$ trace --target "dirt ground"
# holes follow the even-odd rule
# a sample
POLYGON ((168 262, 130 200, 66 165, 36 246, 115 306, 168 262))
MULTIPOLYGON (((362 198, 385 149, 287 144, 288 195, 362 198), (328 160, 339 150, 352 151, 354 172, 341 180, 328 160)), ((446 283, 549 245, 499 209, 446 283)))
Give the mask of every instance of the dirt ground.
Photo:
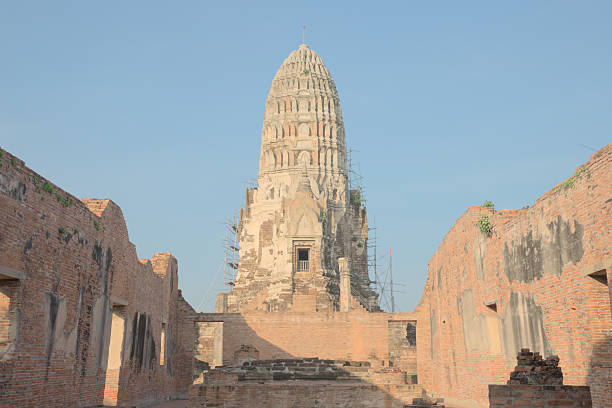
POLYGON ((148 408, 187 408, 188 406, 188 400, 179 400, 175 401, 168 401, 154 405, 149 406, 148 408))

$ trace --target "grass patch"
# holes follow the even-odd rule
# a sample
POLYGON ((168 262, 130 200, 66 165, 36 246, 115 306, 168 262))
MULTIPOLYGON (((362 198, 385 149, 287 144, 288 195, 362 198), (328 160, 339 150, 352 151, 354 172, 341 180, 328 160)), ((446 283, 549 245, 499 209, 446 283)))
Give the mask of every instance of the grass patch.
POLYGON ((72 205, 73 203, 72 199, 67 195, 61 200, 61 202, 62 206, 66 208, 72 205))
POLYGON ((575 186, 576 179, 582 175, 584 173, 588 172, 588 171, 584 166, 580 166, 575 172, 575 173, 564 182, 560 184, 554 188, 554 192, 557 193, 561 191, 564 191, 571 188, 574 188, 575 186))

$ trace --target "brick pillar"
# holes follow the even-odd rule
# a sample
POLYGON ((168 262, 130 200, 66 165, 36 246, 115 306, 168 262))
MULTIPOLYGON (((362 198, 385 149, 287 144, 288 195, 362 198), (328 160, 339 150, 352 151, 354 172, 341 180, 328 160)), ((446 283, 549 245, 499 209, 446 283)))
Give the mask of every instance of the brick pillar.
POLYGON ((220 293, 217 295, 216 302, 216 313, 227 313, 228 311, 228 304, 227 300, 228 294, 226 293, 220 293))
POLYGON ((351 293, 350 270, 349 265, 348 258, 338 258, 339 271, 340 275, 340 310, 345 312, 351 310, 351 293))

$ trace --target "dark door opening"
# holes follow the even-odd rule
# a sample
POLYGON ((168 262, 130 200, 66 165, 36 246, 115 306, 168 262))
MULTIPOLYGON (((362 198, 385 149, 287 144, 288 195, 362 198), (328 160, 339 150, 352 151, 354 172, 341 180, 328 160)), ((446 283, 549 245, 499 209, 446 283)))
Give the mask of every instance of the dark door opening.
POLYGON ((298 260, 297 271, 300 272, 305 271, 309 271, 309 249, 305 248, 297 250, 298 254, 298 260))

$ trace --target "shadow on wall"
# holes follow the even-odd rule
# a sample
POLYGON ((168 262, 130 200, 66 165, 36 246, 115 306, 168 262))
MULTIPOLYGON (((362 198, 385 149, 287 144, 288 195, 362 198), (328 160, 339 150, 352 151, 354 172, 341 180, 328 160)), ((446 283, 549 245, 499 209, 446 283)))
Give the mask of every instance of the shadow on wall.
MULTIPOLYGON (((334 406, 341 407, 359 407, 402 408, 413 403, 413 399, 423 397, 423 389, 412 382, 417 379, 396 367, 377 366, 365 361, 358 362, 345 359, 326 359, 316 355, 302 355, 290 352, 262 338, 240 314, 225 314, 219 316, 219 322, 213 322, 207 319, 205 323, 220 323, 224 320, 231 325, 231 330, 224 331, 222 338, 222 356, 209 354, 209 365, 214 366, 213 360, 224 364, 210 371, 203 384, 195 385, 190 392, 190 406, 208 406, 203 403, 222 406, 279 407, 293 406, 308 407, 334 406)), ((294 338, 295 343, 317 341, 313 332, 311 338, 294 338)), ((208 342, 207 347, 220 348, 208 342)), ((196 318, 194 324, 203 323, 196 318)), ((196 336, 196 347, 198 347, 198 337, 196 336)))
POLYGON ((594 407, 612 407, 612 333, 608 333, 605 338, 595 343, 593 349, 589 365, 589 369, 586 383, 590 385, 592 398, 594 407))

